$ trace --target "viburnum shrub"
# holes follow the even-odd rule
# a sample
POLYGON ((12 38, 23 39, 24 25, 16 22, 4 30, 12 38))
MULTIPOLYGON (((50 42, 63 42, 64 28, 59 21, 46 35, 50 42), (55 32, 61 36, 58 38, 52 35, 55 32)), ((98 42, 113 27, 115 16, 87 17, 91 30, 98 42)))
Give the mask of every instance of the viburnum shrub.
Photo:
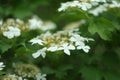
POLYGON ((0 15, 2 16, 0 20, 0 80, 120 80, 120 36, 119 38, 120 30, 120 1, 118 0, 69 0, 63 0, 59 1, 49 0, 37 0, 32 2, 28 0, 24 1, 24 0, 19 1, 23 4, 12 0, 5 2, 1 1, 0 15), (29 8, 27 10, 28 4, 29 8))

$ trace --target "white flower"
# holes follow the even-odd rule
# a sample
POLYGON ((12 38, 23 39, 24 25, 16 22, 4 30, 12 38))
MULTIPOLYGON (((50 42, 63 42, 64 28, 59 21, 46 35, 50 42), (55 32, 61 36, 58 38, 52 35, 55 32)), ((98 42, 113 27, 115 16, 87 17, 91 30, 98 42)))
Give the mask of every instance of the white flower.
POLYGON ((85 52, 88 53, 90 48, 89 46, 81 45, 80 45, 76 47, 78 48, 76 49, 81 49, 85 52))
POLYGON ((110 9, 111 8, 119 7, 118 8, 120 7, 120 3, 116 1, 112 1, 112 4, 109 5, 110 9))
POLYGON ((46 55, 46 53, 45 52, 47 48, 42 48, 44 49, 41 49, 36 52, 32 54, 33 58, 36 58, 40 56, 41 55, 44 59, 46 55))
POLYGON ((91 8, 93 6, 89 3, 82 2, 80 8, 85 11, 91 8))
POLYGON ((32 30, 41 28, 42 22, 43 24, 42 20, 38 19, 34 17, 35 18, 33 18, 29 20, 30 28, 32 30))
POLYGON ((36 80, 46 80, 46 74, 44 74, 38 73, 36 76, 36 80))
POLYGON ((3 35, 8 38, 10 39, 16 37, 20 36, 21 34, 21 32, 19 28, 11 26, 8 26, 8 30, 10 31, 7 31, 3 32, 3 35))
POLYGON ((40 38, 39 40, 39 37, 37 37, 32 39, 28 42, 31 42, 33 44, 31 45, 38 43, 36 44, 43 45, 42 41, 43 42, 40 38))
POLYGON ((0 71, 1 69, 2 71, 5 66, 2 61, 1 63, 0 61, 0 71))
POLYGON ((107 11, 107 6, 109 5, 105 4, 103 5, 101 5, 96 8, 89 11, 89 13, 93 14, 94 16, 98 16, 99 14, 104 12, 107 11))
POLYGON ((61 47, 60 46, 59 50, 64 50, 64 54, 65 53, 68 55, 70 55, 70 50, 75 50, 75 47, 74 46, 70 44, 70 45, 67 43, 63 43, 61 47))
POLYGON ((90 41, 94 41, 94 40, 90 38, 86 38, 82 37, 81 36, 77 34, 73 34, 71 38, 69 39, 71 42, 75 42, 75 47, 76 45, 77 49, 81 49, 85 52, 88 53, 90 48, 90 47, 85 45, 85 41, 88 41, 86 42, 90 41))
POLYGON ((46 50, 53 52, 57 51, 58 50, 58 46, 57 45, 53 45, 51 46, 46 50))
POLYGON ((70 1, 72 2, 61 3, 61 6, 58 10, 59 12, 64 11, 68 8, 71 7, 75 7, 80 6, 79 1, 70 1))
POLYGON ((77 34, 73 34, 71 38, 69 39, 71 42, 75 42, 75 46, 79 45, 84 44, 85 38, 84 38, 77 34))

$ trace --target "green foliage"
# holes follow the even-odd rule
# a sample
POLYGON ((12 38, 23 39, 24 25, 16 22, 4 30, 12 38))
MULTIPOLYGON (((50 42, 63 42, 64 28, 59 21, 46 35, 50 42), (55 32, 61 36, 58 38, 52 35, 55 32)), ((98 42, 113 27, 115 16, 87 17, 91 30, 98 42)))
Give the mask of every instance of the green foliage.
POLYGON ((82 68, 81 68, 80 72, 82 73, 82 77, 86 80, 101 80, 102 78, 102 72, 98 69, 94 67, 84 67, 82 68))
POLYGON ((12 47, 12 46, 8 41, 7 43, 7 39, 6 41, 3 37, 3 40, 1 37, 0 44, 0 53, 5 53, 6 51, 12 47), (4 46, 3 47, 3 45, 4 45, 4 46))
POLYGON ((91 33, 93 34, 98 33, 102 39, 106 40, 110 40, 112 37, 112 33, 115 29, 114 26, 111 21, 108 20, 104 18, 98 18, 94 21, 93 19, 90 19, 90 25, 88 29, 90 32, 91 33))

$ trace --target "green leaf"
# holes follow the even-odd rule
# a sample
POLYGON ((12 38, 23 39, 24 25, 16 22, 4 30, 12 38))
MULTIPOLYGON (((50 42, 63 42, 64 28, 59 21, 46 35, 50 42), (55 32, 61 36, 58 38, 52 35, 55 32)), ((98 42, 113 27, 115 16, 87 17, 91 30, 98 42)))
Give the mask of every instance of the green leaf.
POLYGON ((66 78, 65 77, 67 74, 67 72, 63 71, 56 71, 56 75, 55 76, 60 79, 66 78))
POLYGON ((51 69, 53 68, 48 67, 44 67, 41 69, 43 73, 50 74, 56 73, 55 72, 55 70, 51 69))
POLYGON ((73 66, 68 64, 67 65, 63 65, 59 67, 59 70, 63 71, 67 71, 68 70, 73 69, 73 66))
POLYGON ((82 74, 82 78, 83 76, 84 80, 101 80, 102 76, 100 70, 96 68, 92 67, 83 67, 80 71, 82 74))
POLYGON ((61 65, 60 68, 59 66, 57 71, 56 69, 56 77, 58 77, 60 79, 66 78, 64 77, 67 76, 67 71, 73 69, 73 66, 68 64, 66 65, 61 65))
POLYGON ((115 29, 111 22, 111 21, 108 20, 104 18, 99 18, 94 20, 92 19, 90 20, 90 24, 88 28, 88 31, 92 34, 98 33, 101 38, 105 40, 110 40, 112 37, 112 33, 115 29))
POLYGON ((111 70, 117 70, 119 68, 120 64, 118 55, 112 52, 110 53, 109 51, 108 53, 106 52, 102 57, 102 65, 103 63, 105 67, 106 65, 107 69, 111 69, 109 70, 113 69, 111 70))
POLYGON ((101 44, 97 44, 99 45, 96 45, 95 49, 95 53, 90 57, 89 62, 91 63, 97 61, 101 61, 102 57, 106 50, 106 49, 105 45, 101 44))
POLYGON ((12 47, 12 44, 10 44, 4 41, 0 40, 0 47, 1 53, 3 53, 12 47))

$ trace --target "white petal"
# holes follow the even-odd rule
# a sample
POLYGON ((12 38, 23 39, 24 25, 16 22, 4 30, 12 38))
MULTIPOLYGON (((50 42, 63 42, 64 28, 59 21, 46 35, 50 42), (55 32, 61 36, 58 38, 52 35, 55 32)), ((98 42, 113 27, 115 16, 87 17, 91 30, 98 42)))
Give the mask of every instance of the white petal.
POLYGON ((44 59, 46 55, 46 54, 44 51, 42 54, 41 54, 44 59))
POLYGON ((75 50, 75 46, 71 45, 68 46, 70 50, 75 50))
POLYGON ((82 49, 82 46, 77 46, 77 49, 82 49))
POLYGON ((67 53, 65 54, 70 55, 70 51, 68 49, 64 49, 64 53, 67 53))
POLYGON ((14 34, 16 37, 21 35, 21 32, 19 32, 21 31, 17 32, 14 34))
POLYGON ((8 38, 10 39, 14 37, 14 34, 10 32, 3 32, 3 35, 8 38))
POLYGON ((86 46, 83 48, 84 52, 88 53, 90 48, 89 46, 86 46))
POLYGON ((38 43, 36 44, 43 45, 42 41, 43 43, 43 41, 37 37, 32 39, 28 42, 32 42, 32 45, 38 43))
POLYGON ((0 70, 3 70, 3 68, 0 68, 0 70))
POLYGON ((63 47, 67 47, 68 45, 68 43, 63 43, 62 45, 63 47))
POLYGON ((80 41, 76 41, 75 44, 75 46, 84 46, 86 44, 84 42, 80 41))
POLYGON ((35 58, 39 57, 41 53, 40 54, 40 50, 36 51, 38 52, 32 54, 33 58, 35 58))
POLYGON ((64 50, 64 47, 60 47, 56 50, 64 50))
POLYGON ((52 46, 50 47, 46 50, 53 52, 54 52, 58 50, 58 47, 56 46, 52 46))
POLYGON ((75 42, 77 40, 73 37, 72 36, 69 40, 73 42, 75 42))

